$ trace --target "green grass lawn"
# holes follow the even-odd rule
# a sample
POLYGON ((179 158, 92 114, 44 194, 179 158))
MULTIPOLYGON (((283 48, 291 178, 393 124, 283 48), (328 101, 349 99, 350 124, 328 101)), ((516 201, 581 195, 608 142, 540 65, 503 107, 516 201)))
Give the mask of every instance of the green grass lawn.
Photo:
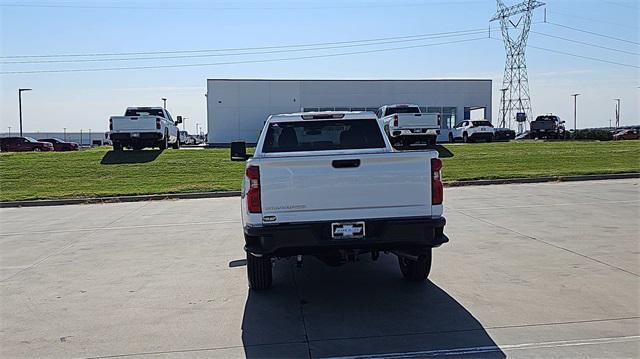
MULTIPOLYGON (((182 150, 150 151, 115 153, 104 147, 76 152, 46 153, 0 153, 0 201, 12 200, 164 193, 236 190, 240 188, 245 163, 229 161, 229 149, 182 150)), ((618 142, 527 142, 441 145, 440 150, 444 163, 443 176, 446 181, 477 179, 528 177, 563 175, 640 172, 640 141, 622 141, 618 142)))

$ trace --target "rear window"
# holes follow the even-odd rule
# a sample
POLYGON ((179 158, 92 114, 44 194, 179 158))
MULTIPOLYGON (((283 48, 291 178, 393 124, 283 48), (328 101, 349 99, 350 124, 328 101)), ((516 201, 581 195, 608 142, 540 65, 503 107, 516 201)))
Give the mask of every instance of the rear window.
POLYGON ((536 119, 536 121, 558 121, 558 118, 555 116, 538 116, 536 119))
POLYGON ((484 126, 493 127, 493 125, 488 121, 472 121, 473 126, 475 127, 484 126))
POLYGON ((398 113, 400 114, 405 113, 411 113, 415 114, 420 113, 420 111, 419 107, 394 107, 390 108, 387 108, 386 112, 386 116, 398 113))
POLYGON ((385 144, 376 119, 361 119, 357 120, 331 120, 321 121, 315 120, 275 123, 271 123, 267 131, 262 151, 263 153, 284 152, 359 149, 385 148, 385 144))
POLYGON ((155 116, 164 117, 163 112, 161 109, 141 108, 139 109, 127 109, 125 113, 125 116, 143 116, 147 115, 150 116, 155 116))

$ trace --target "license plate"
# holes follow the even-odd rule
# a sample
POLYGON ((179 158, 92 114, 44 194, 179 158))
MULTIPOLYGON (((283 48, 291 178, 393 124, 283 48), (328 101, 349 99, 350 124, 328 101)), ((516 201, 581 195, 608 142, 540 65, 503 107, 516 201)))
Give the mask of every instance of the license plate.
POLYGON ((332 223, 331 227, 332 229, 332 239, 352 239, 363 238, 365 235, 365 222, 349 222, 347 223, 332 223))
POLYGON ((131 137, 140 137, 140 134, 138 133, 133 133, 132 132, 131 137))

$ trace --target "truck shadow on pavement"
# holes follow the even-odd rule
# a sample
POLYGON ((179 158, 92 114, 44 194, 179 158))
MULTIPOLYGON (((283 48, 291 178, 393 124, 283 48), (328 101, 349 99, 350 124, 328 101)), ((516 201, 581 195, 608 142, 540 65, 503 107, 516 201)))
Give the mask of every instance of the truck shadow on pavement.
POLYGON ((121 151, 117 152, 112 150, 105 153, 100 163, 104 165, 119 164, 126 164, 145 163, 152 162, 164 151, 160 150, 129 150, 121 151))
MULTIPOLYGON (((415 283, 404 280, 399 272, 395 256, 382 256, 377 263, 367 258, 357 263, 335 268, 325 266, 313 258, 306 258, 303 268, 296 268, 293 261, 278 261, 274 268, 274 288, 259 292, 250 291, 245 306, 242 327, 242 339, 246 357, 251 358, 278 357, 308 357, 379 356, 391 354, 411 353, 412 357, 424 357, 442 355, 460 357, 505 358, 505 355, 491 338, 478 320, 443 289, 431 282, 415 283)), ((443 270, 434 263, 434 271, 443 270)))

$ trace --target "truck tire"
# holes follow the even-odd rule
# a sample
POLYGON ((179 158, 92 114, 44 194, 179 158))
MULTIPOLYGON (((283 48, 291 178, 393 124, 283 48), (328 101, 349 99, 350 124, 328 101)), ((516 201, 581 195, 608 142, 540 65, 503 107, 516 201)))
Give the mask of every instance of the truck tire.
POLYGON ((401 272, 406 279, 414 281, 422 281, 427 279, 430 272, 432 259, 432 252, 430 248, 428 251, 419 255, 417 260, 413 260, 399 256, 398 257, 399 265, 401 272))
POLYGON ((164 150, 168 148, 168 134, 165 130, 165 133, 163 137, 160 141, 158 146, 160 150, 164 150))
POLYGON ((121 143, 119 142, 113 142, 113 149, 115 152, 119 152, 123 150, 123 147, 121 143))
POLYGON ((259 257, 255 256, 250 253, 247 253, 247 271, 249 286, 251 289, 258 290, 262 290, 270 288, 272 284, 272 266, 270 257, 264 256, 259 257))
POLYGON ((172 146, 173 149, 179 149, 180 147, 180 138, 178 133, 175 143, 172 146))

